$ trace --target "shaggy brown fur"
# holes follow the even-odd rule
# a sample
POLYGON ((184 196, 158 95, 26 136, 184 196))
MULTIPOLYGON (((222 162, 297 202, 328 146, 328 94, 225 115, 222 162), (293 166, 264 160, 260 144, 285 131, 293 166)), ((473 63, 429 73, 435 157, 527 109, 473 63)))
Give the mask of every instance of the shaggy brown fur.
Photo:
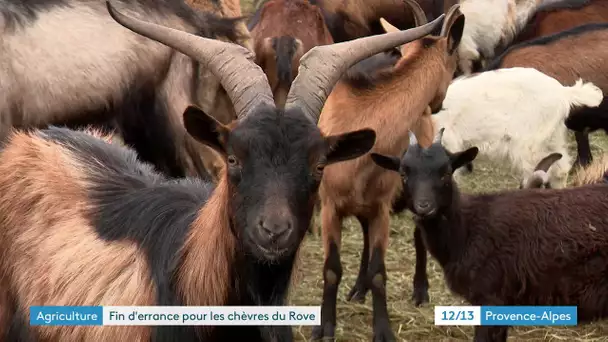
MULTIPOLYGON (((457 10, 446 17, 444 24, 448 36, 428 36, 407 44, 401 48, 401 57, 394 66, 386 66, 369 72, 376 75, 367 77, 355 76, 353 70, 334 87, 323 109, 318 126, 324 134, 335 134, 362 127, 371 127, 378 135, 372 151, 393 155, 400 155, 408 148, 407 135, 410 128, 420 134, 422 143, 430 144, 434 134, 430 113, 440 109, 447 89, 456 68, 456 55, 452 53, 459 43, 464 25, 464 16, 457 10)), ((389 216, 393 200, 399 192, 401 182, 398 174, 388 172, 375 164, 367 154, 359 158, 326 168, 320 187, 322 235, 326 261, 324 270, 325 284, 322 314, 322 326, 335 326, 336 291, 341 275, 339 252, 343 219, 354 215, 361 223, 364 235, 364 243, 359 276, 349 295, 349 300, 364 301, 367 292, 371 287, 374 303, 374 335, 389 338, 393 334, 387 325, 388 319, 384 290, 386 279, 383 261, 389 238, 389 216)), ((316 330, 315 337, 329 337, 330 333, 316 330)), ((397 31, 395 27, 385 22, 387 31, 397 31)), ((379 66, 389 63, 375 62, 369 64, 379 66)), ((391 58, 380 55, 371 59, 391 58)))
POLYGON ((318 7, 310 4, 307 0, 270 0, 263 5, 255 15, 260 17, 251 31, 254 42, 254 48, 256 56, 256 63, 261 66, 267 76, 274 95, 275 102, 278 107, 283 108, 293 79, 297 76, 300 58, 314 46, 332 44, 333 40, 327 28, 323 17, 318 7))
MULTIPOLYGON (((154 287, 145 257, 134 243, 124 242, 108 244, 101 241, 83 214, 87 209, 85 187, 90 186, 86 179, 86 171, 65 148, 29 134, 16 133, 11 136, 6 148, 0 155, 0 170, 3 176, 0 180, 0 211, 4 213, 0 220, 0 245, 11 247, 0 250, 0 267, 3 283, 0 302, 8 302, 7 290, 22 300, 17 304, 20 312, 26 313, 31 305, 132 305, 145 306, 154 304, 154 287)), ((60 341, 144 341, 150 338, 149 327, 33 327, 45 340, 60 341)), ((1 306, 0 336, 4 336, 1 330, 10 326, 9 306, 1 306)))

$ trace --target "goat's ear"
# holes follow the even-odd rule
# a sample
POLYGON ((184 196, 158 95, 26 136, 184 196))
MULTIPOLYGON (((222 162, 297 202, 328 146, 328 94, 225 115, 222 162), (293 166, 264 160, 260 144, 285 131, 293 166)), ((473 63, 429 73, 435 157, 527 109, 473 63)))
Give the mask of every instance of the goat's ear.
POLYGON ((355 131, 338 135, 334 135, 325 137, 326 142, 328 146, 329 151, 326 157, 327 161, 327 165, 343 161, 354 159, 363 155, 370 151, 375 143, 376 135, 374 130, 370 129, 363 129, 361 130, 355 131))
POLYGON ((472 147, 464 151, 453 153, 448 153, 451 161, 452 169, 454 171, 466 164, 471 163, 476 157, 479 151, 478 147, 472 147))
POLYGON ((465 22, 465 16, 462 14, 452 21, 452 22, 448 32, 448 37, 447 44, 448 52, 451 56, 454 53, 460 43, 463 33, 465 22))
POLYGON ((184 125, 188 133, 196 140, 212 148, 221 154, 226 155, 225 143, 230 132, 230 129, 219 122, 212 117, 208 115, 202 110, 194 106, 189 106, 184 112, 183 117, 184 125))
POLYGON ((401 31, 398 28, 391 24, 385 19, 384 18, 380 18, 379 20, 381 25, 385 32, 389 33, 394 32, 396 32, 401 31))
POLYGON ((388 156, 380 154, 375 153, 371 153, 371 157, 374 162, 379 166, 385 169, 398 172, 400 167, 400 159, 396 157, 392 156, 388 156))

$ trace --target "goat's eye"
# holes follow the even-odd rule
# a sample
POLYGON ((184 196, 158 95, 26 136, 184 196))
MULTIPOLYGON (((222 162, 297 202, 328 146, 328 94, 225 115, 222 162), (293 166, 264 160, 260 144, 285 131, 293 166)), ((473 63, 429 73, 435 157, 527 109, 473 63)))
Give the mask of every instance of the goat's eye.
POLYGON ((229 155, 227 159, 228 165, 231 166, 236 166, 238 165, 238 161, 236 157, 232 155, 229 155))
POLYGON ((325 165, 323 164, 317 164, 316 169, 316 170, 318 173, 322 173, 324 171, 325 165))

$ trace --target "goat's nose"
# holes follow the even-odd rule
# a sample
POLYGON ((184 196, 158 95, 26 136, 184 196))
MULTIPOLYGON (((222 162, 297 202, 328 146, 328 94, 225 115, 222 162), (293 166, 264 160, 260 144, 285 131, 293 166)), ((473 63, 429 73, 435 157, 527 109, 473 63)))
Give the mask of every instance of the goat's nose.
POLYGON ((416 202, 416 206, 418 209, 425 210, 429 208, 430 206, 430 201, 426 200, 420 200, 416 202))
POLYGON ((270 240, 275 241, 285 237, 292 227, 292 222, 288 219, 283 219, 261 218, 258 225, 262 233, 267 236, 270 240))

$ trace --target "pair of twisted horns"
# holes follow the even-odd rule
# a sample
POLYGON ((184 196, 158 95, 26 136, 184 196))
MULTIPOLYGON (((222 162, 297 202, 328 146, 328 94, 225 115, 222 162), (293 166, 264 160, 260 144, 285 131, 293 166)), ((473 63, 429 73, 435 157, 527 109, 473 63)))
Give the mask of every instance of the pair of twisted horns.
MULTIPOLYGON (((261 68, 251 61, 252 55, 250 51, 239 45, 201 37, 185 32, 140 20, 123 14, 117 11, 110 2, 106 1, 108 12, 115 21, 134 32, 168 46, 200 62, 202 66, 207 68, 217 77, 233 103, 238 118, 242 119, 253 109, 262 103, 275 109, 272 92, 267 79, 261 68)), ((336 44, 314 47, 301 58, 298 73, 288 94, 285 110, 298 107, 316 124, 327 97, 343 73, 352 65, 366 58, 399 45, 418 39, 431 33, 442 23, 445 15, 442 15, 430 23, 408 30, 367 37, 336 44)))
MULTIPOLYGON (((445 20, 442 27, 440 35, 442 37, 447 37, 448 32, 450 27, 455 20, 463 13, 460 10, 460 4, 455 4, 450 8, 445 16, 445 20)), ((403 0, 405 4, 411 8, 415 23, 417 27, 428 24, 428 21, 426 15, 423 10, 418 3, 414 0, 403 0)))

